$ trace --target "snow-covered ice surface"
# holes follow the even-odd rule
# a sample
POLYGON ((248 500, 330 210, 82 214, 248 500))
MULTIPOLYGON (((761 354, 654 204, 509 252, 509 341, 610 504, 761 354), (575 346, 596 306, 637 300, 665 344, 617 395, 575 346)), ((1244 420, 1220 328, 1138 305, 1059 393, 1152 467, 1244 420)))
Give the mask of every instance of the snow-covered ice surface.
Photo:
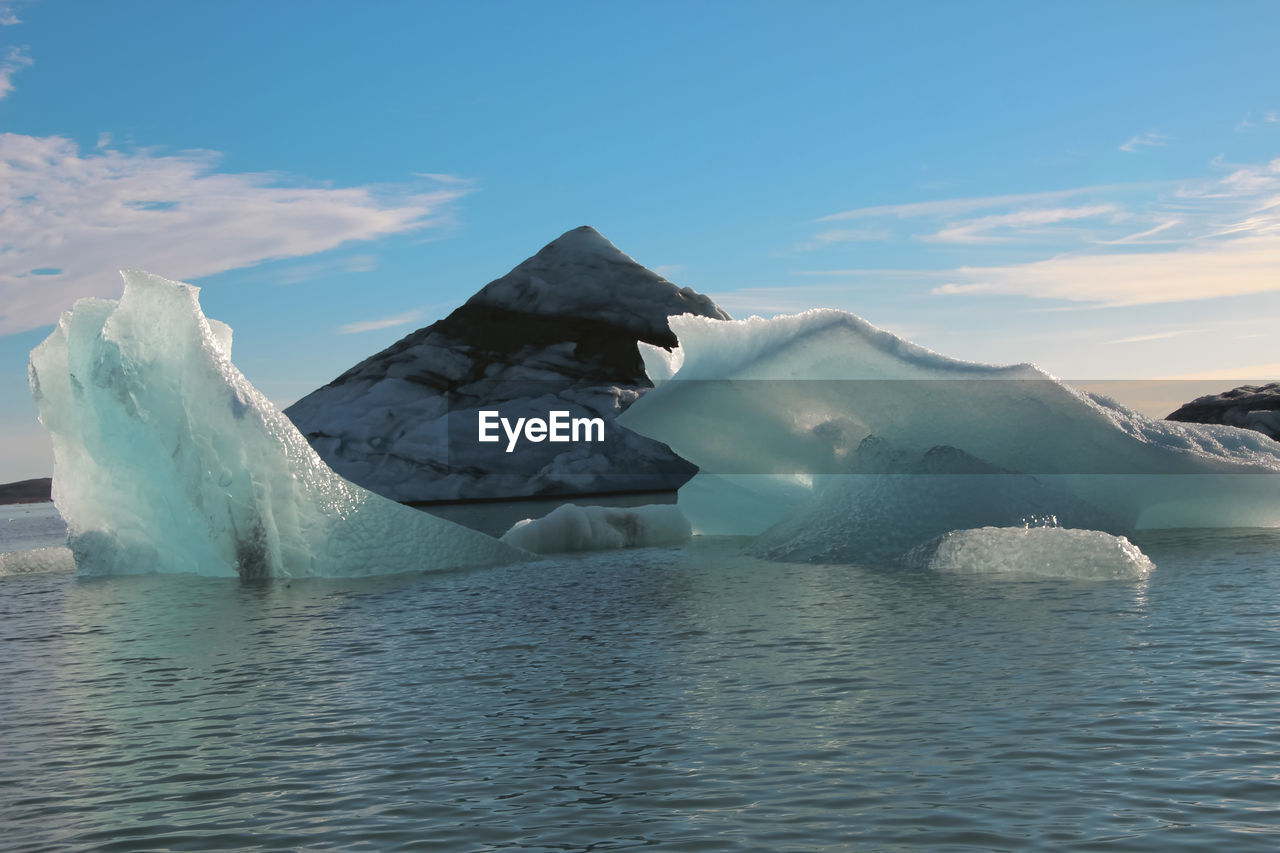
POLYGON ((322 462, 294 426, 231 364, 231 328, 202 314, 196 288, 139 272, 126 272, 122 300, 82 299, 63 316, 52 334, 31 353, 30 380, 42 422, 52 435, 55 459, 54 500, 68 526, 68 543, 80 573, 176 572, 249 577, 345 576, 459 568, 515 562, 527 555, 493 538, 386 500, 341 478, 322 462))
POLYGON ((1055 515, 1067 526, 1125 534, 1140 528, 1280 526, 1280 444, 1256 433, 1228 427, 1155 421, 1100 397, 1080 393, 1031 365, 993 366, 954 360, 909 343, 848 313, 821 308, 796 315, 725 322, 687 316, 670 320, 681 346, 673 352, 642 346, 648 373, 656 386, 619 418, 626 427, 666 443, 702 470, 680 493, 679 505, 699 533, 756 535, 760 552, 781 560, 852 561, 893 557, 951 529, 1020 526, 1027 517, 1055 515))
POLYGON ((580 506, 565 503, 542 518, 525 519, 517 523, 502 537, 502 541, 531 552, 546 554, 679 544, 692 536, 691 526, 677 506, 668 504, 631 507, 580 506))
POLYGON ((942 537, 928 562, 930 569, 966 574, 1016 575, 1088 580, 1142 579, 1155 569, 1154 563, 1135 545, 1125 537, 1094 530, 1026 526, 1007 528, 985 527, 977 529, 953 531, 942 537))
POLYGON ((728 316, 707 297, 670 282, 630 258, 591 227, 574 228, 483 289, 445 319, 414 332, 288 407, 286 412, 320 454, 339 474, 383 495, 407 502, 644 491, 674 491, 696 471, 662 444, 616 426, 613 419, 649 387, 635 343, 675 346, 667 316, 692 313, 723 320, 728 316), (572 418, 601 418, 606 426, 604 443, 523 443, 515 453, 505 453, 505 443, 485 444, 477 442, 477 412, 496 409, 505 418, 546 418, 551 411, 567 411, 572 418))

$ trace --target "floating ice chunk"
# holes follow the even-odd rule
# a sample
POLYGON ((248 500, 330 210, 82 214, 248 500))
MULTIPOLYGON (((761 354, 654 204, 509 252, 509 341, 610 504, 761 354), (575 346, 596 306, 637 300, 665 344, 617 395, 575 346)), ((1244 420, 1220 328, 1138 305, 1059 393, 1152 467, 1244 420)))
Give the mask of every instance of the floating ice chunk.
POLYGON ((1047 577, 1094 580, 1113 579, 1142 579, 1155 569, 1154 563, 1135 545, 1126 538, 1095 530, 1024 526, 1003 528, 989 527, 949 532, 941 538, 928 564, 930 569, 966 574, 1017 574, 1047 577))
POLYGON ((757 534, 781 522, 766 543, 782 556, 818 559, 823 552, 854 560, 865 543, 879 543, 864 554, 900 552, 948 529, 1012 524, 1027 514, 1056 514, 1076 526, 1097 526, 1118 535, 1139 528, 1197 526, 1280 526, 1280 444, 1255 433, 1223 427, 1155 421, 1106 400, 1079 392, 1030 365, 996 366, 957 361, 916 346, 845 312, 821 309, 790 316, 718 322, 686 315, 669 321, 682 345, 672 354, 641 346, 656 386, 619 418, 621 425, 665 443, 701 470, 680 492, 679 505, 699 533, 757 534))
POLYGON ((71 549, 64 547, 49 547, 29 550, 0 553, 0 576, 75 571, 75 564, 71 549))
POLYGON ((29 373, 42 424, 52 433, 55 457, 54 500, 68 526, 68 544, 82 573, 178 572, 249 577, 346 576, 469 567, 514 562, 525 555, 493 538, 381 498, 339 477, 321 461, 300 433, 230 362, 231 329, 202 315, 195 288, 139 272, 126 272, 122 300, 83 299, 62 317, 56 330, 32 352, 29 373))
POLYGON ((653 505, 625 508, 563 504, 544 517, 537 519, 525 519, 517 523, 502 537, 502 541, 525 550, 542 554, 679 544, 691 537, 691 525, 675 505, 653 505))

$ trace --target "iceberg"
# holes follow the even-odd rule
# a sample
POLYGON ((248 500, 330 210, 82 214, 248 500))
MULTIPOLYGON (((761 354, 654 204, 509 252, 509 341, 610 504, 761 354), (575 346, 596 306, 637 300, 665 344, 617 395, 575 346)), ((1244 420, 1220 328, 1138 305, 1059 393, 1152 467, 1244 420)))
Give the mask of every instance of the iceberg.
POLYGON ((677 506, 667 504, 625 508, 563 504, 542 518, 521 520, 503 535, 502 541, 530 552, 545 554, 680 544, 692 536, 691 526, 677 506))
POLYGON ((728 317, 711 299, 688 288, 681 288, 633 260, 595 230, 585 226, 567 232, 502 277, 488 284, 445 318, 412 333, 294 403, 285 412, 327 463, 351 481, 397 501, 423 502, 677 490, 696 470, 661 444, 613 425, 615 416, 650 387, 635 343, 675 346, 667 316, 691 313, 724 320, 728 317), (504 445, 477 442, 479 413, 491 410, 511 420, 544 418, 559 410, 572 418, 598 418, 605 425, 603 442, 584 445, 547 442, 522 445, 517 453, 506 454, 504 445))
POLYGON ((1013 528, 986 527, 972 530, 953 531, 942 537, 927 564, 929 569, 964 574, 1019 575, 1087 580, 1143 579, 1155 569, 1154 563, 1135 545, 1125 537, 1094 530, 1026 526, 1013 528))
POLYGON ((917 346, 844 311, 817 309, 794 315, 733 321, 680 316, 669 322, 681 345, 671 350, 641 345, 646 370, 655 387, 618 418, 627 428, 665 443, 701 470, 680 492, 678 504, 699 534, 760 535, 756 547, 767 556, 789 560, 843 561, 897 557, 921 543, 955 529, 1021 526, 1029 516, 1057 516, 1065 526, 1123 535, 1142 528, 1280 526, 1280 445, 1258 433, 1230 427, 1155 421, 1104 398, 1079 391, 1031 365, 996 366, 956 360, 917 346))
POLYGON ((251 578, 366 575, 485 566, 519 561, 529 555, 493 538, 387 500, 345 480, 325 465, 296 428, 231 364, 231 327, 203 316, 196 288, 142 272, 128 271, 121 300, 81 299, 31 355, 28 375, 42 422, 52 435, 55 460, 53 498, 68 527, 67 541, 79 572, 89 574, 172 572, 251 578))

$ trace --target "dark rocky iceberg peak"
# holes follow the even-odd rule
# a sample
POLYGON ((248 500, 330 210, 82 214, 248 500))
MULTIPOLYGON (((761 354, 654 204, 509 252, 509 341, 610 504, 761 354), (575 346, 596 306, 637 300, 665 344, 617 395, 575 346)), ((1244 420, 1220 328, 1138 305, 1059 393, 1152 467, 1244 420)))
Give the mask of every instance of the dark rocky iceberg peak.
POLYGON ((1200 397, 1186 404, 1167 416, 1167 420, 1197 423, 1221 424, 1254 430, 1267 435, 1273 439, 1280 440, 1280 383, 1270 383, 1262 386, 1244 385, 1219 394, 1200 397))
POLYGON ((397 500, 415 502, 678 489, 697 469, 661 444, 614 425, 613 419, 649 387, 636 341, 669 347, 677 345, 666 318, 686 312, 726 320, 729 316, 707 296, 677 286, 633 260, 589 226, 567 232, 501 278, 491 282, 445 319, 416 331, 291 406, 286 412, 329 465, 353 482, 397 500), (504 417, 546 417, 551 410, 569 411, 572 417, 603 417, 607 440, 600 444, 524 443, 508 454, 503 445, 477 444, 477 414, 481 410, 499 410, 504 417))
POLYGON ((590 226, 583 226, 565 233, 501 278, 488 284, 468 300, 465 307, 484 306, 543 316, 585 319, 627 329, 638 339, 669 348, 677 343, 666 322, 669 316, 689 313, 729 320, 729 316, 708 297, 688 288, 680 288, 633 260, 590 226))

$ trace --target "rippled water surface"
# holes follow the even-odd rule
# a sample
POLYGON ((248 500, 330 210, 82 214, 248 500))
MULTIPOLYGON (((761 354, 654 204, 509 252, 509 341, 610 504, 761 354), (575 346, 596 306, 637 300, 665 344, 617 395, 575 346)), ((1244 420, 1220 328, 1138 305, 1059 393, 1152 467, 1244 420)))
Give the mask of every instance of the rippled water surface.
POLYGON ((1022 581, 857 567, 771 564, 745 557, 735 541, 697 541, 681 549, 622 552, 477 572, 355 581, 252 584, 174 576, 80 579, 65 573, 0 577, 0 847, 6 850, 395 849, 440 850, 729 850, 1275 849, 1280 837, 1280 536, 1257 532, 1192 532, 1140 539, 1160 568, 1144 582, 1022 581))

